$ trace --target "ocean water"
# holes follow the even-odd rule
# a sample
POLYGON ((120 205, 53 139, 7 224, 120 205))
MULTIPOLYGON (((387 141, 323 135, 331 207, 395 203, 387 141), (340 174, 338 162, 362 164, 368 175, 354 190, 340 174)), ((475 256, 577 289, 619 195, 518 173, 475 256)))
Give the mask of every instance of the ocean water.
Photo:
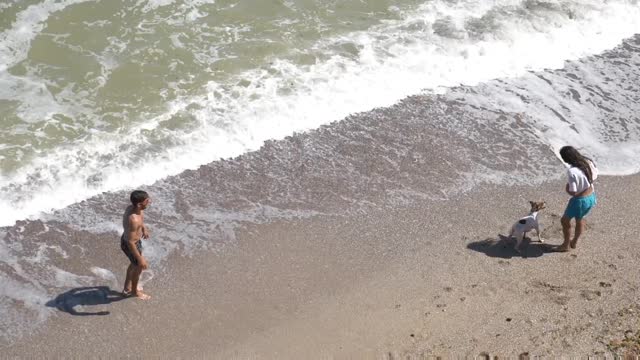
MULTIPOLYGON (((535 1, 407 0, 364 2, 356 0, 332 1, 309 0, 283 1, 200 0, 100 1, 19 1, 4 2, 0 7, 0 225, 12 225, 17 220, 33 217, 86 199, 101 192, 129 189, 223 158, 229 158, 259 148, 266 139, 279 139, 298 131, 308 130, 355 113, 393 104, 404 97, 423 92, 445 92, 454 85, 474 85, 491 79, 519 77, 532 70, 562 68, 565 61, 595 54, 611 48, 638 31, 640 10, 637 1, 535 1)), ((639 165, 629 158, 605 171, 628 173, 637 170, 639 165)), ((586 143, 601 143, 602 138, 585 139, 586 143)))
MULTIPOLYGON (((149 190, 155 200, 147 215, 154 235, 145 250, 156 272, 163 269, 166 256, 177 251, 187 254, 199 249, 216 250, 244 224, 328 215, 365 214, 372 208, 405 206, 416 199, 440 201, 484 183, 504 185, 539 182, 561 174, 555 154, 561 145, 574 144, 596 160, 602 174, 619 175, 640 172, 640 36, 640 3, 636 1, 487 1, 441 0, 355 1, 285 0, 264 1, 224 0, 55 1, 15 0, 0 4, 0 224, 0 309, 0 341, 10 341, 39 327, 55 312, 50 301, 71 288, 105 284, 117 289, 124 262, 115 245, 128 192, 139 187, 149 190)), ((148 272, 144 281, 153 281, 155 272, 148 272)))

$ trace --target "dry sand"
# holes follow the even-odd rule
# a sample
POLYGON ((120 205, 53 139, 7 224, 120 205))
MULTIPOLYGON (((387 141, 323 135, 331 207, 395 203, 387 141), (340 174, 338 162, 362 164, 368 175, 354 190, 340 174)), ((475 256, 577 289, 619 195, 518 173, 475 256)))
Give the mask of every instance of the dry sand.
POLYGON ((567 200, 560 181, 537 187, 487 188, 447 201, 419 203, 392 211, 382 209, 358 216, 310 219, 255 225, 239 234, 237 242, 190 258, 177 255, 169 259, 168 271, 157 274, 145 289, 154 297, 149 303, 131 299, 84 308, 110 312, 104 316, 75 316, 59 311, 41 331, 3 349, 3 357, 97 358, 102 357, 307 359, 320 358, 377 358, 384 359, 475 356, 485 353, 502 357, 527 353, 531 356, 583 356, 608 353, 607 344, 637 330, 639 307, 636 301, 640 292, 637 266, 638 212, 640 175, 623 177, 601 177, 597 188, 599 203, 588 219, 588 229, 577 249, 569 253, 546 252, 540 244, 530 243, 524 257, 519 255, 500 237, 518 217, 527 213, 528 200, 545 199, 548 205, 541 215, 544 237, 550 244, 561 244, 559 217, 567 200))

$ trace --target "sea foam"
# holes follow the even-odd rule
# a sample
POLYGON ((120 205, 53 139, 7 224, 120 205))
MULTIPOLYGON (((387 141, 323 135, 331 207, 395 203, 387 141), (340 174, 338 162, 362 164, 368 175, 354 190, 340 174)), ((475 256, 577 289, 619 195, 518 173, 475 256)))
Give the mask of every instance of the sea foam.
MULTIPOLYGON (((358 31, 320 40, 307 50, 317 60, 311 64, 301 64, 284 57, 234 76, 228 82, 209 81, 199 94, 184 94, 167 103, 165 111, 114 133, 97 132, 82 140, 39 155, 12 173, 5 174, 0 182, 0 225, 11 225, 16 220, 37 216, 41 212, 64 207, 100 193, 147 185, 165 177, 223 158, 233 157, 260 147, 265 140, 282 138, 294 132, 309 130, 354 113, 392 104, 409 95, 425 92, 446 92, 448 88, 463 85, 474 85, 494 79, 519 77, 533 70, 562 68, 566 61, 602 52, 613 47, 640 30, 640 9, 636 3, 629 1, 565 1, 551 4, 526 1, 461 2, 433 1, 402 15, 401 20, 388 20, 365 31, 358 31), (188 123, 190 126, 175 129, 165 125, 174 122, 188 123)), ((26 20, 21 20, 5 33, 17 49, 2 54, 14 63, 28 52, 29 42, 40 30, 48 15, 75 2, 52 3, 46 2, 19 14, 18 19, 31 19, 25 40, 17 36, 26 20)), ((638 164, 628 164, 627 172, 634 172, 638 164)), ((173 3, 160 1, 151 3, 161 7, 173 3)))

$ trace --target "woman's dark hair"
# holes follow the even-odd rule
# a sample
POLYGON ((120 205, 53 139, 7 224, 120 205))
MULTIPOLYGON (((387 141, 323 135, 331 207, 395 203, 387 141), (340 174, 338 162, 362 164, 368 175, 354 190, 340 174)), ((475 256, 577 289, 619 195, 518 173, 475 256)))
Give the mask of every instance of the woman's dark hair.
POLYGON ((580 154, 577 149, 571 146, 565 146, 560 149, 560 155, 563 161, 574 167, 579 168, 587 177, 589 183, 592 183, 593 181, 592 171, 589 162, 592 162, 592 160, 580 154))
POLYGON ((131 193, 130 198, 131 202, 134 206, 146 200, 149 196, 147 192, 140 190, 136 190, 131 193))

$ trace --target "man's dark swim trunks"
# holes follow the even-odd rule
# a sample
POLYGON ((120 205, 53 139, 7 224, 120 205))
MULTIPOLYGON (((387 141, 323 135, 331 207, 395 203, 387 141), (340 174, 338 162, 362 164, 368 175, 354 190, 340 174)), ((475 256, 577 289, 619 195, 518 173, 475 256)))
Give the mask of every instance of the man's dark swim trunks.
MULTIPOLYGON (((129 259, 131 263, 135 266, 138 266, 138 262, 137 260, 131 251, 125 238, 124 233, 121 238, 121 248, 122 250, 129 259)), ((136 243, 136 247, 139 253, 142 254, 142 244, 140 239, 136 243)))

